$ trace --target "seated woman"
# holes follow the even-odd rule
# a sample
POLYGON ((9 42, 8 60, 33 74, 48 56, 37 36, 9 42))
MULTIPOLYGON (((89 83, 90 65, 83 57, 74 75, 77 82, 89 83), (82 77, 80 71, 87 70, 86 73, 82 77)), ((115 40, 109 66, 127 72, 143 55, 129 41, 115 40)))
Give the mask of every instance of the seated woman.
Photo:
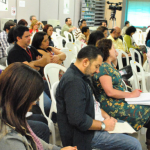
POLYGON ((96 46, 96 42, 101 39, 105 37, 104 36, 102 32, 100 31, 94 31, 90 34, 88 42, 88 45, 91 45, 96 46))
POLYGON ((43 32, 46 32, 48 36, 49 42, 49 46, 55 47, 54 46, 54 44, 51 38, 51 37, 53 33, 53 26, 49 24, 46 24, 43 29, 43 32))
MULTIPOLYGON (((116 71, 114 64, 116 65, 117 61, 117 56, 118 54, 114 48, 114 47, 111 40, 109 39, 102 39, 97 42, 96 46, 102 51, 104 55, 103 59, 103 63, 100 67, 99 70, 100 72, 94 75, 93 80, 94 86, 96 89, 99 101, 101 103, 102 109, 103 109, 111 116, 117 119, 126 121, 137 131, 143 127, 148 120, 150 115, 150 107, 148 106, 134 105, 129 105, 125 100, 125 98, 131 98, 140 96, 140 91, 137 89, 130 93, 131 92, 125 92, 125 87, 121 84, 122 82, 121 75, 117 69, 116 71)), ((149 123, 147 133, 147 140, 150 150, 150 121, 149 123)))
POLYGON ((108 34, 107 36, 108 28, 103 26, 99 26, 97 29, 97 30, 102 32, 103 33, 105 38, 107 38, 108 34))
POLYGON ((38 32, 39 24, 38 20, 33 20, 30 26, 29 31, 31 34, 36 34, 34 33, 38 32))
POLYGON ((62 60, 65 60, 66 56, 64 53, 57 49, 53 47, 50 47, 49 45, 49 41, 47 33, 43 32, 37 32, 34 36, 32 43, 32 46, 36 48, 40 54, 41 53, 43 55, 47 56, 50 60, 51 58, 51 62, 54 63, 60 64, 64 61, 62 60))
MULTIPOLYGON (((4 70, 0 76, 0 149, 3 150, 32 150, 60 150, 61 148, 57 147, 57 146, 45 143, 45 142, 37 137, 32 130, 26 120, 25 114, 32 108, 32 106, 37 103, 36 102, 43 91, 44 89, 44 85, 43 80, 39 73, 30 67, 22 63, 18 62, 10 65, 4 70)), ((64 150, 75 150, 78 148, 74 147, 67 147, 61 149, 64 150)))
POLYGON ((18 21, 17 25, 23 25, 28 26, 28 22, 24 19, 22 19, 18 21))
POLYGON ((90 31, 89 32, 89 27, 85 26, 87 27, 84 27, 80 30, 83 32, 79 35, 78 40, 82 42, 87 44, 89 39, 90 31))

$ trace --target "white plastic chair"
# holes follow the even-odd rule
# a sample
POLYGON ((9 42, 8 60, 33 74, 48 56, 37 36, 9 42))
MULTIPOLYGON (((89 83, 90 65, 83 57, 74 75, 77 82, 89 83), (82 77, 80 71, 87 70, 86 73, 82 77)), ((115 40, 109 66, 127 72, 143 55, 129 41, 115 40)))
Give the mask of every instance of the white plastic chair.
POLYGON ((52 41, 54 39, 57 39, 55 38, 59 35, 55 32, 54 31, 51 37, 52 41))
POLYGON ((56 27, 56 32, 58 36, 61 36, 61 29, 57 28, 56 27))
POLYGON ((73 42, 73 38, 72 34, 66 31, 64 31, 64 34, 68 43, 70 40, 71 39, 72 44, 73 42), (69 37, 70 37, 70 38, 69 39, 69 37))
POLYGON ((48 117, 46 116, 44 108, 44 97, 43 93, 42 93, 39 98, 40 99, 39 102, 39 107, 40 107, 42 112, 48 123, 48 126, 50 131, 52 135, 52 144, 56 144, 56 140, 55 129, 53 121, 48 117))
POLYGON ((82 42, 83 41, 76 40, 75 43, 77 47, 78 52, 84 47, 88 45, 82 42))
POLYGON ((75 43, 69 42, 67 42, 65 46, 65 48, 67 48, 76 52, 76 56, 78 52, 78 49, 75 43))
POLYGON ((67 41, 65 40, 67 39, 61 36, 57 36, 56 39, 57 44, 57 48, 62 49, 63 47, 63 40, 67 41))
POLYGON ((118 57, 117 55, 119 69, 123 68, 123 64, 122 57, 123 59, 122 54, 126 55, 125 56, 127 65, 129 65, 129 58, 127 53, 120 49, 116 49, 117 53, 118 51, 118 57))
POLYGON ((0 69, 3 70, 5 70, 6 67, 2 65, 0 65, 0 69))
POLYGON ((130 50, 131 56, 134 61, 136 61, 135 58, 135 52, 138 56, 138 59, 140 64, 142 65, 141 56, 139 52, 135 49, 133 48, 128 49, 130 50))
POLYGON ((130 62, 133 74, 133 80, 134 80, 132 84, 134 84, 134 87, 135 89, 140 88, 139 83, 140 80, 141 82, 141 88, 143 92, 143 93, 147 93, 148 91, 146 87, 146 77, 149 76, 150 76, 150 73, 148 74, 145 73, 142 66, 137 62, 133 60, 130 61, 130 62), (137 72, 137 67, 139 67, 140 71, 140 73, 137 72))
POLYGON ((66 58, 63 62, 65 67, 68 68, 69 68, 70 64, 74 61, 73 60, 77 58, 77 54, 76 50, 72 49, 65 48, 61 49, 62 52, 66 54, 66 58))
POLYGON ((61 70, 65 72, 66 72, 67 69, 65 67, 55 63, 51 63, 47 64, 44 68, 44 74, 48 84, 50 90, 51 90, 52 86, 55 82, 59 81, 59 71, 61 70))
POLYGON ((51 92, 51 96, 52 102, 50 111, 49 116, 50 119, 52 116, 53 111, 54 112, 57 113, 56 99, 55 97, 56 95, 56 89, 58 85, 59 81, 55 82, 52 86, 51 92))

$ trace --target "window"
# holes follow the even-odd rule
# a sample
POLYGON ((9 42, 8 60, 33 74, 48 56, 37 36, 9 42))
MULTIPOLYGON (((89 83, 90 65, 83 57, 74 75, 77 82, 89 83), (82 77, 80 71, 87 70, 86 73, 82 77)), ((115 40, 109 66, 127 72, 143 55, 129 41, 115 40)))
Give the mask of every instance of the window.
POLYGON ((138 0, 128 0, 128 5, 127 16, 127 20, 130 21, 130 24, 137 27, 146 27, 150 25, 150 1, 148 0, 142 0, 144 1, 138 0))

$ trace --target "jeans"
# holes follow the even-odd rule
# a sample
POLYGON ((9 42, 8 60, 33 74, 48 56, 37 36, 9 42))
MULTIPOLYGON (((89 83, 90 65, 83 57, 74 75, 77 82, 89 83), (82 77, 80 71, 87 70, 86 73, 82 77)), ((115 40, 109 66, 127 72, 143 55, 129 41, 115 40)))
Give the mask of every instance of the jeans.
POLYGON ((32 130, 36 135, 38 137, 47 143, 49 143, 49 139, 50 133, 48 126, 44 123, 39 121, 27 120, 27 121, 29 125, 32 130))
MULTIPOLYGON (((137 139, 126 134, 114 133, 116 134, 111 134, 106 131, 95 131, 94 136, 92 140, 91 146, 93 147, 91 148, 97 148, 103 150, 142 150, 141 144, 140 143, 137 139)), ((123 122, 125 121, 118 120, 118 122, 123 122)))

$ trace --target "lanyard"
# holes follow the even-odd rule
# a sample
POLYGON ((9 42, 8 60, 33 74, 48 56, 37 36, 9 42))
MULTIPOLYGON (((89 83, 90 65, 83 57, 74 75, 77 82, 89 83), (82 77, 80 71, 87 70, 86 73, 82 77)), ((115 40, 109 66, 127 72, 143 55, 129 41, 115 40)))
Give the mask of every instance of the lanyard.
POLYGON ((32 56, 31 52, 29 48, 27 48, 26 51, 30 57, 32 59, 30 60, 34 60, 32 58, 32 56))

